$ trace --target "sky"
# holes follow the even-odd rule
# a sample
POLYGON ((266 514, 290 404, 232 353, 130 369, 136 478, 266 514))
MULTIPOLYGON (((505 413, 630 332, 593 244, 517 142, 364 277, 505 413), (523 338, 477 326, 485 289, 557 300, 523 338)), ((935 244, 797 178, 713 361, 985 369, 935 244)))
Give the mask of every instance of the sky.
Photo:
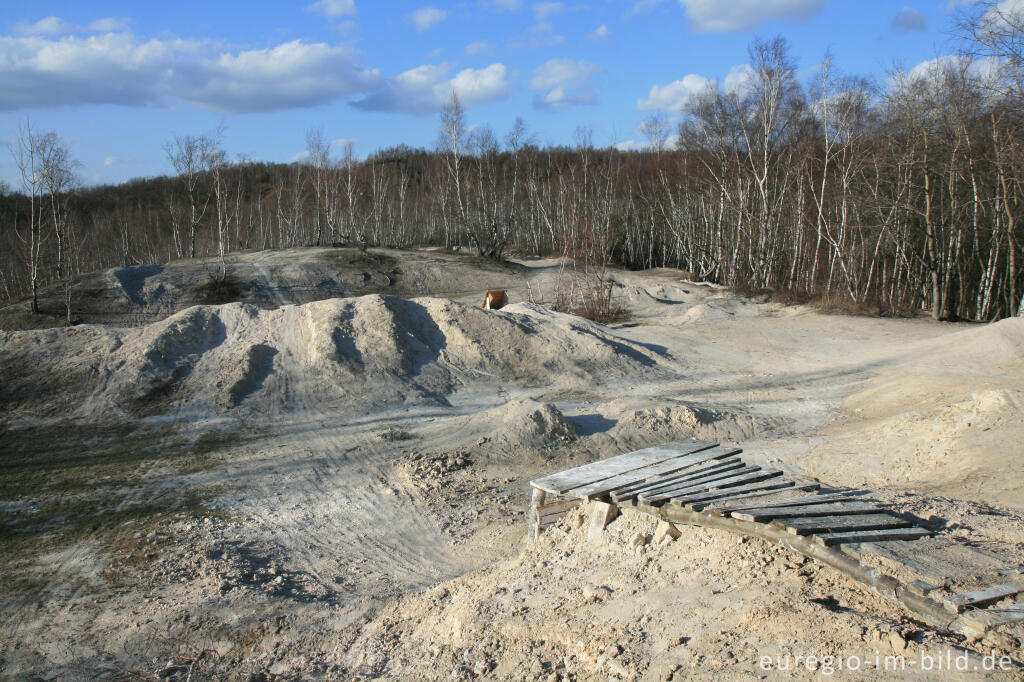
POLYGON ((578 1, 474 0, 453 3, 387 2, 364 0, 216 0, 157 3, 115 0, 10 2, 0 5, 0 177, 16 189, 21 182, 8 149, 28 119, 36 131, 58 133, 70 149, 83 185, 118 183, 132 178, 171 174, 163 145, 174 136, 208 134, 221 127, 222 144, 230 158, 283 162, 302 160, 307 131, 320 128, 339 154, 350 140, 358 157, 398 144, 431 148, 436 142, 441 108, 454 89, 465 106, 468 125, 489 125, 500 140, 520 116, 537 144, 575 144, 578 128, 590 128, 594 145, 641 149, 647 142, 637 126, 657 111, 675 121, 688 97, 714 80, 727 87, 742 79, 751 40, 785 36, 803 79, 811 79, 828 49, 838 70, 883 80, 894 67, 910 68, 953 51, 952 22, 963 0, 886 1, 882 0, 582 0, 578 1))

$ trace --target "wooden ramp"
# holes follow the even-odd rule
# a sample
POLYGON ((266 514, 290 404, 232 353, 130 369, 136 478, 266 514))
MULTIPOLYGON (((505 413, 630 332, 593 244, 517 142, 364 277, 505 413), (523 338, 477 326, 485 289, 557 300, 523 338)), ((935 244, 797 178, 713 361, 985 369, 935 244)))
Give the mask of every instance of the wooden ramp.
MULTIPOLYGON (((921 557, 921 550, 941 546, 947 551, 971 552, 970 548, 946 538, 935 538, 930 530, 872 500, 866 491, 824 490, 814 481, 799 480, 780 471, 751 464, 737 447, 692 439, 672 442, 580 466, 532 481, 532 498, 529 534, 532 539, 584 501, 598 501, 593 521, 600 530, 622 507, 637 510, 669 523, 718 528, 763 539, 832 566, 881 596, 896 602, 934 626, 976 637, 1000 623, 1024 619, 1024 602, 990 608, 998 602, 1024 595, 1024 567, 994 570, 988 584, 983 577, 973 583, 974 589, 958 594, 949 592, 955 582, 936 575, 947 562, 943 553, 936 550, 933 562, 921 557), (892 576, 877 567, 887 560, 895 569, 892 576)), ((966 564, 979 566, 968 558, 966 564)))

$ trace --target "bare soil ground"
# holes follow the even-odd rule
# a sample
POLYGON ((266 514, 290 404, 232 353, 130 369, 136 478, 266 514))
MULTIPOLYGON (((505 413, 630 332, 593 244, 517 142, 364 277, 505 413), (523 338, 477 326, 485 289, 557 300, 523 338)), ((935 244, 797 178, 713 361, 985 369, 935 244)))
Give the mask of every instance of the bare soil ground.
POLYGON ((807 678, 830 674, 822 656, 854 657, 863 667, 836 673, 852 679, 925 675, 884 669, 885 657, 969 656, 972 677, 1022 677, 1024 630, 1007 626, 974 643, 933 631, 837 573, 757 541, 692 527, 674 542, 654 543, 651 520, 624 514, 599 541, 584 540, 579 511, 526 546, 527 481, 586 461, 685 436, 742 443, 749 456, 832 485, 868 487, 903 511, 1024 565, 1024 319, 985 325, 936 324, 925 320, 845 317, 744 299, 675 271, 615 272, 616 294, 629 319, 610 328, 546 309, 565 271, 553 260, 501 266, 435 251, 299 249, 232 256, 233 289, 209 291, 211 263, 192 262, 124 269, 83 278, 74 292, 83 326, 45 329, 20 306, 1 310, 0 396, 0 676, 10 679, 352 679, 743 679, 775 674, 807 678), (501 311, 481 311, 477 298, 491 288, 508 288, 513 305, 501 311), (985 672, 982 658, 995 652, 1015 660, 1011 672, 985 672))

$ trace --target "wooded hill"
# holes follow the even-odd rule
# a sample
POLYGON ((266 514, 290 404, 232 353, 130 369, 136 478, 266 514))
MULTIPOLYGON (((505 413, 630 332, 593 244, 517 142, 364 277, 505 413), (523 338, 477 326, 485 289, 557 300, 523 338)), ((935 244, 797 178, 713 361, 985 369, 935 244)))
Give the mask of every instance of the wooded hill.
POLYGON ((485 126, 471 129, 455 96, 442 114, 438 147, 430 151, 398 146, 356 161, 350 148, 337 158, 319 130, 308 133, 308 160, 291 165, 227 161, 217 135, 174 138, 165 148, 177 176, 135 180, 122 185, 75 189, 46 162, 60 138, 23 133, 16 160, 34 162, 22 191, 0 197, 0 296, 15 300, 77 273, 115 266, 221 254, 237 249, 273 249, 300 245, 471 246, 488 257, 566 255, 600 271, 611 262, 634 268, 678 267, 702 279, 749 290, 769 289, 801 299, 827 298, 894 313, 931 312, 934 317, 988 320, 1024 313, 1024 277, 1018 221, 1024 189, 1024 127, 1019 59, 965 56, 936 60, 930 68, 893 74, 880 88, 859 77, 842 76, 826 61, 813 83, 799 83, 784 40, 779 39, 750 46, 751 79, 738 90, 711 89, 691 101, 677 130, 655 115, 642 126, 651 146, 642 152, 593 147, 588 131, 580 131, 574 147, 538 148, 521 122, 501 140, 485 126))

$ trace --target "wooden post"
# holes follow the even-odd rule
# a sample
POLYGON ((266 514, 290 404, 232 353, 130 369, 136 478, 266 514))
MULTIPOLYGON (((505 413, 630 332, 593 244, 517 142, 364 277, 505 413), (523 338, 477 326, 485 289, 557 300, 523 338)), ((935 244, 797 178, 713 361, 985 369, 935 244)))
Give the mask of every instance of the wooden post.
POLYGON ((535 540, 539 534, 540 530, 539 526, 540 522, 538 511, 538 507, 542 506, 545 502, 547 497, 546 491, 534 486, 532 492, 528 523, 528 540, 531 541, 535 540))

